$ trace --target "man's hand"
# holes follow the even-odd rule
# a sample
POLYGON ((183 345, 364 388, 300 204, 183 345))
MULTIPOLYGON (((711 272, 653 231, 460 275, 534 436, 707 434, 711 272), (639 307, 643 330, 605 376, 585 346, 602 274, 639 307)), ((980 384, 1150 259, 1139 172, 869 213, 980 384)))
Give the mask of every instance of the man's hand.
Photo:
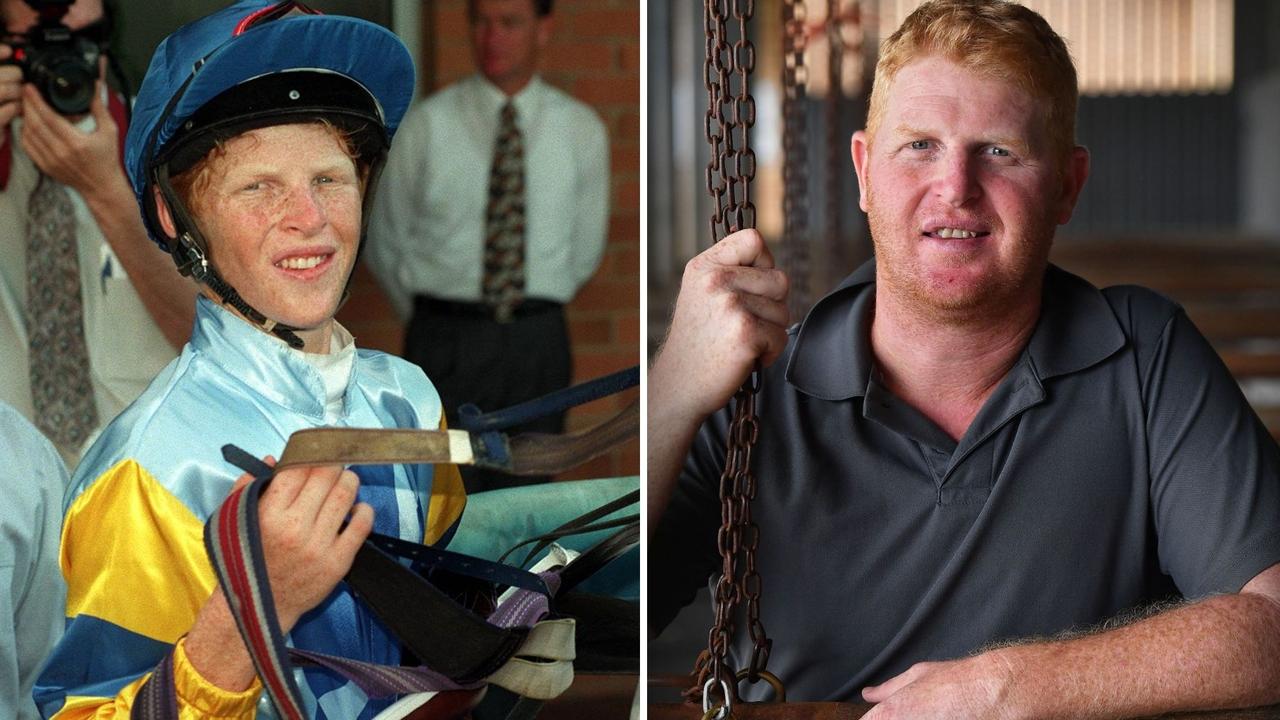
MULTIPOLYGON (((0 128, 5 128, 16 117, 22 114, 22 100, 23 78, 22 71, 18 66, 10 64, 0 65, 0 128)), ((9 45, 0 43, 0 62, 8 61, 12 56, 12 49, 9 45)))
POLYGON ((23 118, 21 140, 23 148, 42 172, 66 186, 74 189, 87 199, 96 192, 103 191, 125 178, 120 165, 118 127, 107 106, 105 81, 99 78, 89 110, 97 125, 92 132, 82 132, 69 119, 57 113, 40 95, 35 86, 28 84, 22 87, 23 118))
POLYGON ((910 719, 915 720, 995 720, 1014 717, 1006 702, 1006 691, 1013 674, 1013 668, 996 653, 985 654, 956 661, 919 663, 881 685, 864 688, 863 699, 878 704, 864 716, 864 720, 910 719))
POLYGON ((730 235, 691 260, 686 267, 668 335, 650 373, 651 394, 667 396, 685 414, 697 416, 697 423, 725 405, 750 372, 758 358, 766 366, 778 358, 786 343, 788 280, 783 272, 774 268, 774 261, 759 232, 750 228, 730 235))
MULTIPOLYGON (((324 600, 350 568, 357 550, 372 530, 374 510, 367 504, 354 502, 359 484, 356 475, 335 465, 310 468, 291 468, 277 474, 258 501, 262 545, 281 632, 288 634, 303 614, 324 600)), ((236 692, 248 688, 256 674, 221 589, 216 587, 186 638, 185 647, 189 662, 203 678, 220 688, 236 692)), ((237 480, 232 490, 248 484, 253 479, 247 473, 237 480)), ((274 465, 274 458, 266 457, 267 464, 274 465)))
POLYGON ((774 268, 773 258, 758 231, 748 229, 730 235, 687 263, 668 335, 650 370, 648 381, 648 522, 651 533, 666 508, 680 468, 699 426, 709 415, 723 407, 759 361, 768 366, 781 354, 786 342, 788 280, 783 272, 774 268))
POLYGON ((349 570, 357 551, 372 530, 374 515, 372 507, 364 503, 355 503, 359 482, 355 473, 335 465, 307 468, 291 468, 278 473, 264 492, 259 503, 260 526, 264 557, 282 631, 287 633, 302 615, 325 599, 349 570))

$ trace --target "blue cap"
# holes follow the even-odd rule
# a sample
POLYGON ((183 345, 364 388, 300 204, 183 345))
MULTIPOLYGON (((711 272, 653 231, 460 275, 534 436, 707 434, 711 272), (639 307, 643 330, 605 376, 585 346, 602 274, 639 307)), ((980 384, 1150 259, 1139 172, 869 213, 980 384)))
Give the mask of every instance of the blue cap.
MULTIPOLYGON (((414 88, 414 70, 410 54, 396 35, 376 24, 352 17, 316 14, 291 2, 245 0, 184 26, 169 36, 156 49, 135 103, 125 148, 125 169, 141 207, 145 207, 151 184, 150 169, 157 156, 199 109, 228 89, 257 78, 287 71, 312 70, 343 75, 369 91, 377 107, 389 140, 411 102, 414 88), (304 13, 289 13, 296 8, 304 13)), ((144 220, 153 239, 164 249, 168 244, 145 211, 144 220)))

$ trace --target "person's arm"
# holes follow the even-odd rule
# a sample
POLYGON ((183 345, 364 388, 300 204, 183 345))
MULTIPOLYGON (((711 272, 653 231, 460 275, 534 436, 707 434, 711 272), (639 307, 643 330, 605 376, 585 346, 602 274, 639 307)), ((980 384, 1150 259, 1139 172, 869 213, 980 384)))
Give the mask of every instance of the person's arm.
POLYGON ((577 200, 571 232, 571 269, 575 294, 591 277, 599 266, 607 240, 610 192, 612 187, 610 172, 608 135, 602 123, 592 114, 588 113, 591 122, 583 136, 575 141, 580 151, 574 196, 577 200))
POLYGON ((179 274, 171 260, 155 246, 146 233, 136 200, 119 160, 119 129, 107 108, 105 83, 100 78, 90 109, 97 126, 91 133, 82 132, 51 108, 30 83, 23 87, 22 112, 24 119, 20 141, 25 151, 42 172, 80 194, 151 318, 174 348, 181 348, 189 338, 194 320, 197 285, 179 274))
MULTIPOLYGON (((60 560, 67 583, 67 631, 43 670, 36 689, 36 702, 47 717, 128 717, 133 702, 154 668, 169 653, 173 653, 174 681, 181 717, 252 718, 260 691, 252 665, 209 564, 203 543, 203 522, 134 461, 120 461, 86 488, 67 510, 60 560)), ((353 473, 330 467, 282 471, 262 495, 259 506, 264 555, 282 630, 287 633, 302 614, 325 598, 349 568, 355 552, 372 527, 372 508, 354 503, 358 482, 353 473)))
POLYGON ((1026 644, 998 649, 967 659, 938 663, 921 663, 885 683, 865 690, 864 699, 879 704, 864 717, 868 720, 950 718, 1057 718, 1088 719, 1145 717, 1173 711, 1252 707, 1280 703, 1280 586, 1279 563, 1258 574, 1239 593, 1217 596, 1189 605, 1182 606, 1120 628, 1065 641, 1026 644))
POLYGON ((725 406, 759 360, 768 366, 785 348, 788 313, 785 300, 789 284, 783 272, 774 268, 773 260, 761 236, 753 229, 732 234, 688 262, 668 333, 648 373, 647 408, 648 483, 647 518, 649 533, 653 532, 667 506, 678 475, 698 428, 709 415, 725 406))

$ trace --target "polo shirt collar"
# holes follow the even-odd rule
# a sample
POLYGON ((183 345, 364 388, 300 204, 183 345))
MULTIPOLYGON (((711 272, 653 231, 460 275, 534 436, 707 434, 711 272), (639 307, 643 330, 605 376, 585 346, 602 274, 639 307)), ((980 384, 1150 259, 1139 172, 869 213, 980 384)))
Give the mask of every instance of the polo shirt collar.
MULTIPOLYGON (((869 339, 869 325, 874 301, 875 263, 872 259, 853 272, 834 290, 814 305, 796 331, 785 373, 786 380, 803 393, 824 400, 844 400, 867 395, 874 365, 869 339)), ((1046 272, 1040 318, 1019 364, 1029 360, 1031 373, 1039 380, 1081 371, 1105 359, 1126 345, 1126 337, 1102 292, 1080 278, 1050 264, 1046 272)))

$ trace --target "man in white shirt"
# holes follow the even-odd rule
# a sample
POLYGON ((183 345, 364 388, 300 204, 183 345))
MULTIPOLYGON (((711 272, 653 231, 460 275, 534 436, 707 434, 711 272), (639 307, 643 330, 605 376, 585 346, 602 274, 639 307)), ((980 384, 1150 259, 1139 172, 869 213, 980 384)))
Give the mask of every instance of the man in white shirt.
MULTIPOLYGON (((119 160, 123 119, 123 102, 109 94, 102 79, 98 81, 88 115, 66 118, 51 107, 16 65, 0 65, 0 256, 6 260, 0 264, 0 397, 52 437, 66 463, 73 467, 88 439, 126 406, 174 356, 189 334, 194 315, 194 290, 173 269, 155 261, 154 250, 145 233, 119 160), (42 362, 30 355, 29 338, 33 330, 28 299, 32 270, 27 248, 31 196, 44 176, 70 190, 88 375, 96 420, 77 433, 58 438, 58 429, 66 425, 43 416, 33 399, 32 368, 42 362)), ((8 35, 24 35, 39 22, 37 12, 22 0, 0 0, 0 10, 8 35)), ((61 21, 79 33, 104 23, 103 0, 75 0, 61 21)), ((0 63, 13 57, 12 47, 0 43, 0 63)))
MULTIPOLYGON (((369 261, 402 320, 408 320, 404 357, 422 366, 440 390, 451 423, 456 423, 458 407, 469 402, 488 412, 567 386, 571 376, 571 358, 563 307, 598 268, 607 228, 609 182, 607 133, 595 112, 537 77, 538 59, 551 33, 552 0, 473 0, 468 6, 476 74, 446 88, 411 109, 398 134, 378 188, 370 228, 369 261)), ((463 470, 469 492, 516 482, 515 478, 463 470)), ((556 433, 563 429, 563 414, 522 429, 556 433)))

